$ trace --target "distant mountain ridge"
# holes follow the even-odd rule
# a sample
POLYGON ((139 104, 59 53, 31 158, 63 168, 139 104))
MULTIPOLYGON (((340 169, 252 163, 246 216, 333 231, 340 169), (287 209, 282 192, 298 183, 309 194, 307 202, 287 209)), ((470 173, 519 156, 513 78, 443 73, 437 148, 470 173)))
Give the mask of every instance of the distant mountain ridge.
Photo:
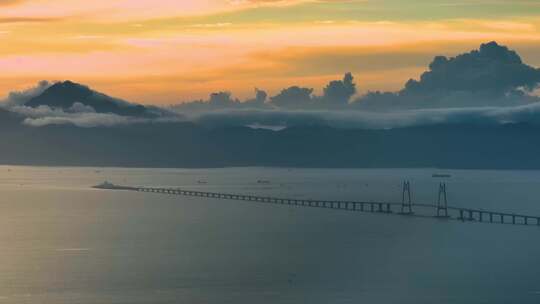
POLYGON ((25 105, 31 107, 48 106, 52 108, 60 108, 64 110, 69 110, 77 103, 90 107, 98 113, 111 113, 123 116, 144 117, 150 117, 155 116, 149 108, 142 105, 132 103, 116 98, 104 94, 93 90, 86 86, 70 81, 64 81, 53 84, 42 93, 26 102, 25 105))
POLYGON ((320 126, 299 126, 277 131, 236 127, 207 128, 191 122, 169 122, 123 125, 108 127, 80 128, 72 125, 51 125, 37 128, 20 123, 24 118, 4 110, 0 110, 0 164, 19 165, 72 166, 152 167, 187 168, 265 166, 272 167, 339 168, 421 168, 492 169, 540 169, 540 143, 537 139, 540 132, 540 126, 531 124, 446 124, 379 130, 342 129, 320 126))

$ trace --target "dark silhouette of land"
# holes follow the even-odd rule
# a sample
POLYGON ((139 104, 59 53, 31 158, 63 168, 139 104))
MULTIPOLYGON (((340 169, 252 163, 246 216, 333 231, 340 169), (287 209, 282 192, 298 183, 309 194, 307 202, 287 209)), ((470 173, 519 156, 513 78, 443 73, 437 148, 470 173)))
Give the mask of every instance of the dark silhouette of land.
POLYGON ((531 124, 507 124, 495 125, 473 124, 449 124, 392 129, 388 130, 339 129, 322 126, 300 126, 278 131, 240 127, 207 128, 191 122, 157 123, 123 125, 108 127, 80 128, 72 125, 52 125, 40 127, 33 127, 22 124, 22 118, 6 111, 0 111, 0 164, 37 165, 116 166, 141 167, 210 167, 243 166, 324 167, 358 167, 375 168, 420 167, 510 169, 540 169, 540 142, 538 138, 540 126, 531 124))
POLYGON ((71 109, 75 112, 77 109, 72 107, 77 103, 89 107, 97 113, 111 113, 124 116, 143 117, 153 117, 156 115, 149 109, 143 105, 135 104, 94 91, 86 86, 69 81, 55 83, 38 96, 32 98, 24 104, 29 107, 47 106, 53 108, 58 108, 69 111, 71 109))

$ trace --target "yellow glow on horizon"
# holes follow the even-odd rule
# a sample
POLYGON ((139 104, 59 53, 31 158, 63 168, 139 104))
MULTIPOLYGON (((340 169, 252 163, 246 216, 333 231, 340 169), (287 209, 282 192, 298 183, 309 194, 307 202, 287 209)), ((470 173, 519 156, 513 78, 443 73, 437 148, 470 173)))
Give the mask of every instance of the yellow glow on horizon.
MULTIPOLYGON (((171 103, 206 97, 211 92, 222 90, 232 91, 234 95, 243 98, 252 95, 254 86, 274 92, 289 85, 301 85, 319 88, 326 82, 350 71, 354 73, 362 90, 397 89, 408 79, 417 77, 435 55, 454 55, 477 47, 480 43, 495 40, 519 51, 527 63, 540 65, 540 16, 494 18, 457 18, 430 20, 331 20, 317 19, 322 5, 336 5, 338 12, 345 3, 318 1, 313 8, 305 5, 314 1, 236 1, 226 0, 180 1, 167 0, 113 1, 34 0, 30 1, 15 1, 9 5, 0 6, 0 81, 0 97, 10 90, 32 85, 38 79, 60 80, 67 79, 88 84, 111 95, 146 103, 171 103), (263 19, 267 11, 259 9, 262 4, 274 10, 284 5, 313 14, 313 20, 285 19, 281 22, 263 19), (122 12, 123 7, 131 8, 122 12)), ((363 1, 350 1, 356 5, 359 10, 363 1)))

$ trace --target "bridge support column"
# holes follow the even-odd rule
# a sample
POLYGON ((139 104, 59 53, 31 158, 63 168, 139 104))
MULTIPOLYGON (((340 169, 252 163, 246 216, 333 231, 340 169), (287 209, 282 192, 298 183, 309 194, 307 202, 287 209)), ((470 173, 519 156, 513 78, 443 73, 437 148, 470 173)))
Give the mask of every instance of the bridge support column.
POLYGON ((412 205, 411 195, 410 186, 410 182, 408 181, 404 181, 403 183, 402 196, 402 203, 401 210, 400 214, 406 215, 410 215, 413 214, 412 205))
POLYGON ((447 218, 449 217, 448 212, 447 195, 446 188, 446 184, 444 183, 440 183, 439 188, 438 198, 437 209, 437 213, 436 217, 442 217, 447 218))
POLYGON ((516 223, 516 215, 514 214, 512 214, 512 224, 515 225, 516 223))

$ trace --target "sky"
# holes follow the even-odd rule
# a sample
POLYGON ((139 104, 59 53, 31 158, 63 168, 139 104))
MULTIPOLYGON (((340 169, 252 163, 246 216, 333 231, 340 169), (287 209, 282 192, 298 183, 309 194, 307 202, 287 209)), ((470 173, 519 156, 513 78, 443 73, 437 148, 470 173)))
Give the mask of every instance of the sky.
POLYGON ((329 80, 341 78, 345 72, 353 72, 361 94, 371 90, 397 90, 410 78, 417 78, 435 55, 456 55, 479 47, 480 43, 494 40, 516 50, 528 64, 540 67, 540 1, 536 0, 288 0, 199 0, 195 1, 173 0, 0 0, 0 96, 6 95, 9 91, 27 88, 40 80, 70 80, 86 84, 97 90, 132 101, 151 104, 172 104, 206 97, 212 92, 226 90, 241 98, 252 96, 255 88, 266 89, 271 95, 286 86, 299 85, 316 88, 317 93, 329 80))

